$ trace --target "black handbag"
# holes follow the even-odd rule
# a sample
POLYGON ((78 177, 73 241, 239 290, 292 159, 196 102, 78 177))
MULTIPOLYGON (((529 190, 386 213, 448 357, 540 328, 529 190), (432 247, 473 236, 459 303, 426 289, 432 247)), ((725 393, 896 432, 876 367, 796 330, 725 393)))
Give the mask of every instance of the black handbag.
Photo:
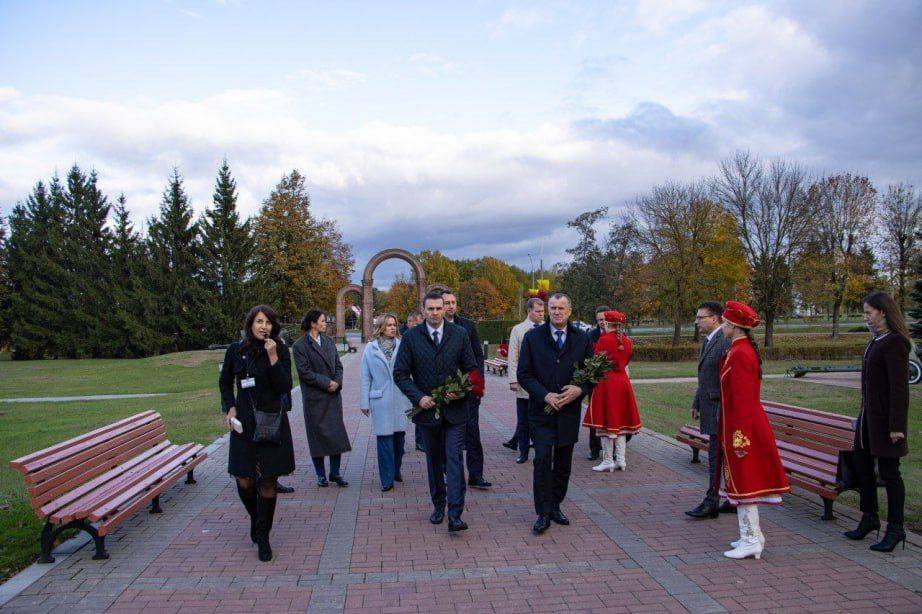
POLYGON ((266 412, 258 410, 254 410, 255 424, 253 439, 253 443, 265 443, 277 445, 281 444, 281 428, 282 412, 266 412))
POLYGON ((859 485, 858 477, 854 462, 854 450, 840 450, 836 477, 836 491, 839 493, 849 490, 859 490, 859 485))

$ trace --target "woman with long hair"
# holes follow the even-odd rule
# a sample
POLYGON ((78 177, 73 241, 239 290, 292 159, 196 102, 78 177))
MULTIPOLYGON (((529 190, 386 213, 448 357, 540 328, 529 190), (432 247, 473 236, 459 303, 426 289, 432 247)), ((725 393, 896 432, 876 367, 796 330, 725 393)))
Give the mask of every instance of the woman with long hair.
POLYGON ((292 385, 290 351, 279 335, 280 328, 275 311, 265 305, 257 305, 245 317, 243 340, 230 345, 226 352, 219 379, 219 385, 225 424, 230 432, 228 471, 235 478, 239 497, 251 518, 250 539, 258 545, 258 556, 261 561, 271 561, 272 555, 269 537, 275 514, 278 476, 291 474, 295 468, 293 446, 287 412, 290 408, 283 404, 282 397, 290 393, 292 385), (263 441, 257 434, 256 426, 257 412, 264 414, 281 413, 277 442, 263 441))
POLYGON ((718 422, 719 450, 724 477, 725 489, 722 493, 737 509, 740 540, 730 543, 733 549, 723 553, 728 558, 741 559, 753 556, 758 560, 764 548, 765 540, 760 527, 758 504, 780 504, 782 493, 790 492, 790 488, 777 449, 773 432, 761 403, 762 359, 751 330, 759 324, 757 313, 747 305, 736 301, 727 301, 723 315, 723 332, 731 345, 720 367, 720 404, 718 422))
POLYGON ((400 345, 398 321, 395 315, 388 313, 379 316, 372 340, 365 348, 361 364, 360 408, 365 416, 371 416, 376 440, 378 468, 382 492, 390 491, 394 486, 394 482, 403 482, 401 471, 407 422, 405 413, 413 405, 393 382, 393 371, 396 355, 400 345))
POLYGON ((878 511, 876 465, 887 494, 887 527, 883 540, 870 546, 871 551, 890 552, 901 542, 905 545, 906 535, 904 525, 905 488, 900 471, 900 458, 908 454, 907 429, 909 399, 908 378, 908 364, 911 345, 908 330, 903 316, 893 298, 882 292, 874 292, 865 298, 863 304, 864 319, 873 336, 864 352, 861 373, 861 405, 854 443, 854 464, 859 483, 861 518, 857 528, 844 534, 852 540, 863 540, 869 533, 880 529, 878 511))
POLYGON ((621 326, 626 323, 626 314, 615 310, 606 310, 604 314, 604 330, 594 347, 594 353, 606 353, 613 364, 612 370, 605 375, 594 388, 583 422, 583 426, 593 429, 600 438, 603 452, 602 462, 591 469, 595 471, 626 471, 626 444, 628 436, 638 433, 642 426, 632 386, 626 369, 631 357, 632 340, 621 332, 621 326))
POLYGON ((341 390, 343 379, 343 367, 333 339, 326 335, 327 323, 325 315, 320 309, 311 309, 302 320, 301 327, 304 334, 292 347, 302 395, 304 419, 310 453, 315 467, 318 486, 325 487, 329 484, 326 474, 325 457, 329 457, 329 480, 341 487, 349 486, 340 473, 341 455, 351 450, 351 445, 344 425, 341 390))

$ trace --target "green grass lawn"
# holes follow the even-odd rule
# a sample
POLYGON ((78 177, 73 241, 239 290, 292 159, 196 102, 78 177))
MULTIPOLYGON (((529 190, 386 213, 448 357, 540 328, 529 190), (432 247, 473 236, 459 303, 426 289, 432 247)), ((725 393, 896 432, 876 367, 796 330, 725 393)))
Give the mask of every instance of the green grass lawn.
MULTIPOLYGON (((690 406, 695 390, 695 383, 671 383, 667 384, 639 384, 634 388, 644 426, 672 437, 683 424, 693 422, 690 417, 690 406)), ((859 390, 849 388, 816 384, 788 378, 777 380, 764 380, 762 387, 762 398, 857 417, 860 401, 859 390)), ((901 466, 907 490, 906 522, 912 530, 922 530, 922 500, 918 497, 922 490, 922 456, 917 448, 922 432, 922 387, 914 386, 911 390, 909 417, 909 437, 911 454, 902 461, 901 466)), ((853 493, 846 493, 839 501, 857 508, 857 496, 853 493)), ((886 501, 883 489, 879 489, 881 514, 885 515, 886 501)), ((636 367, 650 365, 653 373, 652 366, 660 363, 638 363, 636 367)), ((632 365, 632 377, 637 377, 636 372, 632 365)))
MULTIPOLYGON (((630 363, 630 375, 632 379, 649 378, 688 377, 695 377, 697 372, 697 364, 693 362, 667 362, 639 361, 630 363)), ((800 361, 766 361, 763 367, 765 374, 783 374, 791 367, 797 364, 816 365, 835 365, 842 366, 859 364, 861 360, 850 360, 800 361)))

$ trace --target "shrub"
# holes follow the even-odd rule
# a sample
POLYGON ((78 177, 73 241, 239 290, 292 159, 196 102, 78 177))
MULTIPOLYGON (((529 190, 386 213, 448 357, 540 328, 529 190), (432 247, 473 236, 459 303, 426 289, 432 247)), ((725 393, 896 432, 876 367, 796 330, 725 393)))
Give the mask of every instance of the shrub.
POLYGON ((520 320, 482 320, 477 322, 477 328, 481 341, 488 341, 493 344, 507 342, 512 328, 520 322, 520 320))
MULTIPOLYGON (((766 349, 761 347, 763 358, 767 360, 837 360, 860 359, 868 341, 868 335, 845 335, 832 339, 825 335, 794 335, 776 336, 774 347, 766 349)), ((696 360, 700 349, 699 345, 685 342, 673 348, 669 340, 661 338, 642 337, 634 340, 632 361, 658 361, 663 362, 696 360)))

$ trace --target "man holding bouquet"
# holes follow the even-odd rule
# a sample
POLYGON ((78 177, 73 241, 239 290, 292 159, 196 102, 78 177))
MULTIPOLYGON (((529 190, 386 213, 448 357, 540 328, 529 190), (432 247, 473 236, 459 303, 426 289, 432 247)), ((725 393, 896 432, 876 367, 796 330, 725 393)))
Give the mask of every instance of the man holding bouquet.
POLYGON ((448 507, 449 531, 467 530, 467 524, 460 518, 464 508, 465 488, 463 458, 463 449, 468 413, 468 394, 454 393, 447 395, 443 403, 437 402, 433 391, 441 387, 458 373, 470 374, 478 368, 467 332, 460 326, 446 322, 444 318, 444 302, 440 292, 429 292, 424 299, 425 322, 409 330, 403 339, 397 353, 393 375, 395 383, 419 411, 411 419, 420 427, 424 438, 429 488, 434 508, 429 521, 437 525, 444 521, 446 502, 448 507))
POLYGON ((535 449, 533 485, 535 509, 538 516, 532 530, 537 534, 547 531, 551 521, 567 526, 570 522, 559 507, 566 494, 571 470, 573 449, 579 435, 582 399, 591 392, 592 384, 588 383, 578 386, 573 384, 574 373, 592 356, 592 345, 587 334, 568 322, 572 309, 570 299, 566 294, 556 293, 548 300, 548 308, 550 321, 527 332, 522 342, 516 376, 518 384, 529 393, 528 419, 530 432, 535 449))

